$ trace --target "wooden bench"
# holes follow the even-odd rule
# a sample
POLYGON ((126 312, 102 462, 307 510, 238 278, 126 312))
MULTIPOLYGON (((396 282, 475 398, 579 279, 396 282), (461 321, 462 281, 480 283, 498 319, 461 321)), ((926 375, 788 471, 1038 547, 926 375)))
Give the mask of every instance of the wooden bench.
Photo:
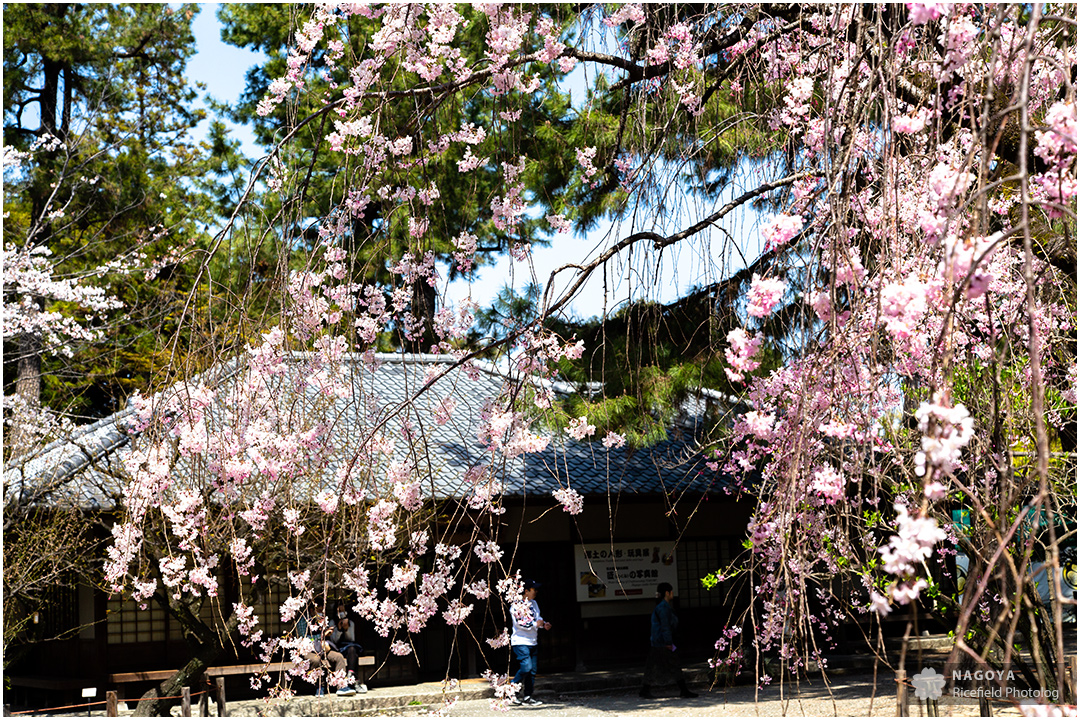
POLYGON ((143 671, 110 674, 108 678, 109 682, 117 686, 117 701, 135 703, 139 700, 139 696, 131 696, 129 686, 136 683, 149 682, 159 682, 171 678, 178 670, 167 670, 143 671))
MULTIPOLYGON (((253 675, 263 673, 280 673, 292 667, 292 662, 277 662, 237 665, 215 666, 208 667, 205 672, 209 684, 215 684, 219 695, 218 702, 224 705, 223 687, 222 683, 212 683, 209 679, 235 675, 253 675)), ((116 673, 109 675, 109 681, 117 686, 121 701, 126 700, 135 701, 139 698, 127 698, 125 690, 128 684, 143 682, 159 682, 173 676, 178 670, 155 670, 134 672, 116 673)), ((361 655, 358 659, 358 683, 366 686, 367 676, 367 668, 375 665, 374 655, 361 655)))
MULTIPOLYGON (((232 675, 247 675, 258 674, 263 672, 274 673, 285 671, 292 667, 292 662, 277 662, 279 663, 218 666, 209 667, 206 672, 207 677, 216 677, 232 675)), ((359 676, 357 680, 359 684, 366 684, 367 674, 366 668, 375 666, 375 659, 373 655, 360 655, 358 659, 358 670, 359 676)))

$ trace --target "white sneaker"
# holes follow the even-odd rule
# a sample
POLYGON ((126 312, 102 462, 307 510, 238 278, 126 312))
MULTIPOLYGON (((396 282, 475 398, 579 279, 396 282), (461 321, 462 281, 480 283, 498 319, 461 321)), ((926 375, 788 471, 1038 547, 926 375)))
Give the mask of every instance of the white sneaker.
POLYGON ((526 706, 538 706, 543 705, 542 701, 537 700, 530 696, 528 696, 523 699, 522 704, 526 706))
POLYGON ((361 684, 355 687, 359 693, 366 693, 368 692, 368 688, 365 684, 361 684))

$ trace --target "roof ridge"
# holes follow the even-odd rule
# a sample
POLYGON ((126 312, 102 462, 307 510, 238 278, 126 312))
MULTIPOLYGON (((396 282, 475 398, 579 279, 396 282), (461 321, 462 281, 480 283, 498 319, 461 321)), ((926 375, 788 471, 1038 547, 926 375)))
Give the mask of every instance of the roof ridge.
POLYGON ((107 425, 114 424, 122 417, 133 413, 134 409, 130 404, 126 407, 87 425, 76 426, 73 432, 69 435, 55 439, 41 448, 25 455, 21 455, 6 463, 5 472, 16 469, 9 466, 14 465, 20 468, 33 461, 59 448, 74 445, 82 451, 81 447, 75 440, 96 432, 107 425))

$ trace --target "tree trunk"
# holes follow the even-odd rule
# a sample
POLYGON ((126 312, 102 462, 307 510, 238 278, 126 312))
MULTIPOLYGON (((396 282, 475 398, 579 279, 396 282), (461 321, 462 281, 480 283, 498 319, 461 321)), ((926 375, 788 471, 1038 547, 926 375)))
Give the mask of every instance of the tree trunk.
POLYGON ((73 89, 75 81, 73 67, 67 66, 63 68, 64 86, 64 90, 63 94, 64 100, 58 137, 64 140, 68 138, 70 130, 71 117, 73 97, 73 89))
POLYGON ((203 689, 202 679, 206 670, 221 654, 220 646, 208 646, 203 647, 201 651, 174 675, 143 695, 136 708, 134 715, 140 717, 169 716, 171 708, 180 702, 179 697, 184 686, 203 689))
POLYGON ((43 87, 40 98, 41 122, 41 132, 57 135, 58 131, 56 118, 59 90, 59 80, 62 69, 62 63, 45 58, 42 63, 43 87))
POLYGON ((42 357, 41 337, 32 335, 22 335, 17 342, 17 371, 15 393, 21 399, 22 405, 13 413, 10 439, 8 444, 11 459, 21 454, 32 446, 33 434, 31 425, 40 407, 42 381, 41 377, 42 357))
POLYGON ((171 708, 179 703, 182 688, 186 686, 203 689, 202 679, 206 669, 219 659, 224 650, 222 638, 226 638, 237 628, 238 620, 235 612, 231 613, 220 633, 203 622, 199 616, 199 601, 192 605, 190 600, 179 600, 174 605, 170 599, 155 594, 155 600, 160 604, 180 623, 193 657, 176 673, 143 695, 134 713, 138 717, 169 716, 171 708))

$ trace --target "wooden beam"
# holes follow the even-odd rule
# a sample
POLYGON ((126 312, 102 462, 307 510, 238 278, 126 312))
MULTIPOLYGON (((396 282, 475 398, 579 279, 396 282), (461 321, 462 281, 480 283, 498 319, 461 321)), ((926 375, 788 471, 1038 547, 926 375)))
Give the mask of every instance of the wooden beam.
POLYGON ((59 678, 44 676, 11 676, 9 679, 12 686, 51 690, 77 689, 97 685, 94 680, 87 678, 59 678))
POLYGON ((239 675, 258 674, 264 672, 279 672, 291 668, 294 663, 288 662, 278 662, 280 663, 216 666, 207 668, 206 673, 208 676, 215 677, 231 675, 239 675))
MULTIPOLYGON (((258 674, 264 672, 279 672, 291 668, 293 663, 289 662, 276 662, 278 663, 217 666, 207 667, 206 674, 212 677, 234 675, 258 674)), ((157 681, 167 679, 177 672, 177 670, 157 670, 136 672, 116 673, 108 675, 110 682, 119 684, 146 681, 157 681)), ((55 684, 45 684, 64 682, 71 687, 82 686, 70 681, 62 681, 43 679, 37 681, 43 684, 31 684, 31 678, 21 678, 22 682, 18 682, 12 677, 13 684, 21 684, 29 687, 56 688, 55 684)), ((375 666, 375 659, 373 655, 363 655, 358 658, 358 665, 363 666, 375 666)))
POLYGON ((157 671, 148 671, 121 673, 109 674, 109 680, 114 683, 121 684, 135 682, 164 680, 169 678, 177 672, 177 670, 161 670, 157 671))

